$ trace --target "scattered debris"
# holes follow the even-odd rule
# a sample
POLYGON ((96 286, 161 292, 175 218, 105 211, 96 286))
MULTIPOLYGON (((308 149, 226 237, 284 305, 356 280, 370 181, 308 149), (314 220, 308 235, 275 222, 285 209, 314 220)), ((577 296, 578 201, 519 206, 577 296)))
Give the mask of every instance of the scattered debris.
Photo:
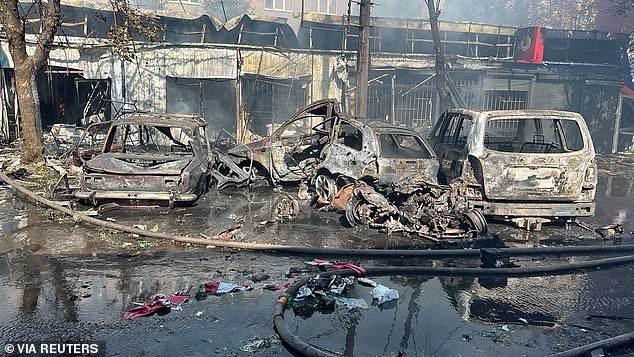
POLYGON ((352 298, 339 296, 335 296, 335 300, 336 304, 343 306, 347 309, 350 310, 357 308, 360 309, 369 309, 367 302, 363 299, 352 298))
POLYGON ((296 218, 299 212, 299 205, 296 199, 293 198, 290 194, 284 193, 284 197, 279 200, 275 206, 273 214, 276 219, 280 221, 290 221, 296 218))
POLYGON ((376 302, 380 305, 386 302, 398 299, 399 298, 399 294, 397 290, 389 288, 380 284, 371 290, 371 294, 373 298, 378 301, 376 302))
POLYGON ((138 317, 151 315, 155 313, 160 313, 161 311, 168 312, 172 306, 179 306, 187 300, 187 296, 171 295, 166 297, 166 295, 158 294, 153 297, 153 301, 149 303, 133 303, 139 306, 129 310, 124 313, 124 319, 132 319, 138 317))
POLYGON ((256 275, 252 275, 251 278, 252 281, 257 283, 258 282, 265 281, 263 280, 267 280, 271 277, 267 274, 254 274, 256 275))
POLYGON ((220 295, 230 293, 253 290, 253 287, 250 285, 246 285, 242 286, 234 284, 217 281, 212 281, 203 284, 198 291, 195 296, 196 300, 202 300, 206 299, 208 294, 215 295, 220 295))
POLYGON ((241 347, 239 348, 241 351, 254 353, 266 348, 270 348, 276 346, 278 346, 282 343, 277 335, 273 335, 268 337, 263 338, 257 337, 251 339, 241 340, 241 347))
POLYGON ((302 270, 300 268, 296 267, 291 267, 286 271, 285 276, 285 277, 290 278, 294 278, 303 274, 302 270))
POLYGON ((200 235, 207 239, 220 240, 236 240, 237 238, 237 234, 241 231, 242 225, 240 224, 238 225, 237 225, 222 231, 218 233, 212 237, 209 237, 202 233, 200 235))
POLYGON ((262 289, 266 290, 275 291, 284 291, 289 288, 291 284, 289 283, 288 283, 284 285, 266 284, 262 285, 262 289))
POLYGON ((307 183, 304 180, 300 182, 298 190, 297 197, 300 200, 311 200, 312 196, 309 192, 309 188, 307 183))
POLYGON ((304 286, 300 287, 295 297, 290 300, 293 311, 298 315, 304 317, 310 317, 315 311, 319 311, 323 313, 329 313, 334 311, 335 301, 335 296, 340 296, 345 292, 349 290, 355 285, 355 279, 351 277, 343 278, 337 274, 327 278, 318 276, 311 278, 304 286))
POLYGON ((359 277, 357 280, 357 282, 361 285, 371 287, 376 287, 378 284, 372 280, 371 279, 359 277))
POLYGON ((482 268, 502 268, 511 267, 510 258, 510 253, 501 249, 497 248, 482 248, 480 251, 480 259, 482 263, 482 268))
POLYGON ((365 269, 350 263, 336 263, 323 260, 319 259, 313 259, 315 260, 305 263, 308 265, 318 266, 320 269, 325 270, 326 267, 329 267, 335 270, 350 269, 354 271, 359 277, 365 276, 366 272, 365 269))
POLYGON ((452 202, 452 191, 450 187, 437 185, 423 176, 418 175, 408 177, 400 180, 391 185, 371 185, 363 181, 355 182, 351 197, 346 205, 346 218, 351 225, 363 225, 390 234, 396 232, 411 233, 434 241, 456 239, 472 238, 487 232, 487 222, 478 210, 465 210, 465 205, 454 197, 452 202))
POLYGON ((596 228, 595 231, 601 235, 604 239, 608 239, 613 238, 613 237, 624 233, 624 228, 622 224, 612 224, 605 226, 596 228))

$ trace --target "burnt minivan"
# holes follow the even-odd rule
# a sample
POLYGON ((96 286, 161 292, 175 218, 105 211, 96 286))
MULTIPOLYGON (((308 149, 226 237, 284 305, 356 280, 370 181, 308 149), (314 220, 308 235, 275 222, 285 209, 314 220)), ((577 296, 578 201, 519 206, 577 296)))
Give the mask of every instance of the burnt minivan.
POLYGON ((581 114, 571 112, 542 110, 479 111, 463 109, 453 109, 444 113, 434 127, 429 140, 440 160, 439 182, 462 186, 471 207, 478 209, 486 216, 512 220, 523 225, 594 215, 595 207, 594 200, 597 180, 594 148, 589 131, 581 114))

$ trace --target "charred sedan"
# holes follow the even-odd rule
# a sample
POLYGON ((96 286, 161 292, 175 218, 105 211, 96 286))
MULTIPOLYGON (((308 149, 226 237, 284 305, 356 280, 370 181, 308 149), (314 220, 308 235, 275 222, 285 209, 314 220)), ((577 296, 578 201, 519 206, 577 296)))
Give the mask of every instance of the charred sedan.
POLYGON ((479 209, 485 215, 512 221, 527 228, 539 229, 542 222, 594 215, 595 207, 594 198, 597 184, 595 154, 589 131, 582 116, 572 112, 536 110, 532 111, 477 111, 457 109, 446 112, 437 123, 431 135, 431 141, 441 163, 439 175, 441 183, 453 182, 462 186, 472 207, 479 209))
POLYGON ((135 113, 125 115, 111 122, 104 146, 99 154, 88 160, 84 160, 79 190, 74 196, 95 205, 102 200, 162 201, 168 202, 171 208, 177 203, 193 203, 207 191, 211 179, 209 167, 209 145, 205 131, 207 123, 199 117, 170 114, 135 113))
POLYGON ((296 182, 304 180, 312 180, 316 191, 323 200, 330 201, 338 190, 346 184, 364 177, 374 177, 383 182, 393 182, 403 177, 414 175, 422 175, 435 182, 438 169, 438 161, 431 147, 414 131, 380 122, 365 123, 340 112, 339 103, 334 99, 327 99, 312 103, 295 114, 268 138, 229 151, 229 155, 240 165, 246 168, 250 165, 249 159, 253 158, 253 168, 273 182, 296 182))

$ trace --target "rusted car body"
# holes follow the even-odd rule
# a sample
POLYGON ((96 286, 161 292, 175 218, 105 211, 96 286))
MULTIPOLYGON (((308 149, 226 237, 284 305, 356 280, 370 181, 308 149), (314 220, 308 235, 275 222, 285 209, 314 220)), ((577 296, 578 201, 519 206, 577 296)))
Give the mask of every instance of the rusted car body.
POLYGON ((197 116, 168 114, 135 113, 125 115, 111 122, 105 142, 100 153, 87 160, 83 159, 83 168, 80 178, 80 189, 75 193, 76 197, 94 204, 100 201, 112 200, 151 201, 166 201, 172 207, 177 203, 193 203, 208 189, 211 179, 209 165, 209 143, 205 132, 206 122, 197 116))
POLYGON ((229 151, 229 155, 240 165, 245 167, 250 163, 249 159, 253 157, 253 167, 269 178, 274 183, 313 180, 317 193, 328 202, 341 186, 363 177, 374 177, 383 182, 392 182, 402 177, 417 174, 426 176, 431 180, 435 180, 438 168, 438 161, 431 147, 414 131, 384 123, 364 123, 340 112, 339 103, 334 99, 326 99, 311 104, 299 111, 267 138, 229 151))
POLYGON ((582 116, 571 112, 538 110, 524 111, 477 111, 462 109, 453 109, 443 114, 432 131, 430 142, 440 159, 439 179, 441 183, 450 183, 463 189, 471 206, 478 209, 486 216, 513 220, 518 224, 540 226, 542 222, 594 215, 595 209, 594 199, 597 180, 595 154, 590 134, 582 116))

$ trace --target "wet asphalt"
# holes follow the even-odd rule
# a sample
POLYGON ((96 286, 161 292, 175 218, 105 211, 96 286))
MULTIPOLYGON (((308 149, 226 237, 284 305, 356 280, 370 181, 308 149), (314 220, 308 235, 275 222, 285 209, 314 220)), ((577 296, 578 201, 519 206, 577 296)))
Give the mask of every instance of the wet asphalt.
MULTIPOLYGON (((105 343, 107 355, 134 356, 245 356, 292 355, 273 335, 273 306, 280 293, 261 289, 264 283, 286 284, 295 280, 284 275, 291 266, 315 273, 303 263, 314 258, 330 259, 334 257, 296 256, 270 253, 208 249, 152 240, 142 241, 129 235, 80 224, 17 198, 6 186, 0 190, 0 295, 4 305, 0 312, 0 345, 12 341, 99 341, 105 343), (148 302, 157 293, 170 294, 176 292, 190 293, 191 298, 181 309, 126 321, 122 315, 137 302, 148 302), (254 289, 197 300, 193 298, 201 284, 212 280, 250 286, 254 289), (253 281, 253 275, 269 275, 264 281, 253 281)), ((630 283, 634 265, 567 275, 497 280, 458 277, 392 276, 372 278, 379 283, 399 291, 399 300, 379 306, 371 300, 370 287, 356 286, 347 296, 364 299, 370 308, 349 310, 341 305, 303 317, 288 311, 285 319, 292 332, 308 342, 332 351, 355 356, 437 356, 546 355, 634 330, 634 284, 630 283)), ((102 219, 196 237, 212 236, 229 229, 238 241, 322 247, 427 248, 434 244, 417 238, 386 234, 345 226, 340 214, 320 211, 303 202, 298 218, 291 222, 267 223, 280 195, 267 187, 247 191, 211 192, 194 206, 171 209, 164 207, 136 208, 124 207, 102 214, 102 219)), ((447 245, 454 248, 506 245, 513 246, 588 244, 605 245, 634 243, 630 232, 634 230, 634 180, 617 176, 602 176, 599 181, 596 216, 582 221, 595 227, 623 222, 625 234, 607 239, 580 227, 545 226, 541 232, 528 232, 502 224, 492 224, 490 228, 499 238, 447 245)), ((400 265, 479 266, 478 260, 368 260, 362 257, 350 257, 345 260, 364 266, 400 265)), ((521 267, 587 260, 593 256, 513 257, 521 267)), ((633 353, 626 349, 611 354, 633 353)))

